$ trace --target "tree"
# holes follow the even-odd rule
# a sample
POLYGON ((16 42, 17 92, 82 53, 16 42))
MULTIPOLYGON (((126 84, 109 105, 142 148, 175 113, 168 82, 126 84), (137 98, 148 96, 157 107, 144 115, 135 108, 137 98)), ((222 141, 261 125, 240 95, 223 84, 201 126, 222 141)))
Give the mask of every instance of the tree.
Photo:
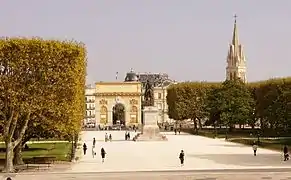
POLYGON ((215 105, 216 103, 217 108, 216 112, 220 112, 220 119, 223 123, 225 125, 229 127, 231 132, 231 130, 234 126, 236 124, 242 125, 246 123, 248 119, 252 117, 254 106, 254 101, 248 89, 244 83, 238 79, 236 80, 226 80, 222 85, 221 89, 218 90, 215 100, 216 100, 215 105))
POLYGON ((168 111, 169 117, 178 120, 191 119, 194 123, 194 128, 197 133, 198 131, 198 123, 200 128, 202 128, 202 120, 207 119, 206 103, 207 95, 212 86, 218 83, 196 82, 184 82, 186 83, 181 83, 170 86, 167 91, 168 91, 167 95, 168 111))
POLYGON ((52 40, 44 40, 37 38, 30 39, 20 38, 6 38, 0 40, 0 119, 4 130, 3 135, 6 148, 6 160, 5 167, 7 172, 13 172, 13 149, 20 144, 28 127, 30 120, 36 120, 39 115, 46 116, 44 112, 56 118, 50 119, 54 121, 46 123, 66 134, 79 132, 84 113, 84 92, 86 69, 86 53, 83 45, 75 42, 63 42, 52 40))
MULTIPOLYGON (((256 100, 256 116, 260 121, 261 128, 263 132, 269 135, 277 135, 280 133, 288 133, 290 130, 291 106, 290 102, 291 98, 291 78, 280 78, 278 79, 271 79, 266 81, 256 82, 255 96, 256 100)), ((252 85, 254 86, 254 82, 252 85)))

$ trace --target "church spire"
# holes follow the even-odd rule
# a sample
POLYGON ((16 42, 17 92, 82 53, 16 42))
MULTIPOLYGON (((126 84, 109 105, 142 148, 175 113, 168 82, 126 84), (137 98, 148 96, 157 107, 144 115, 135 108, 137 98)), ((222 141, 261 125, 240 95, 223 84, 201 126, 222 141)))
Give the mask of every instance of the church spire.
POLYGON ((239 45, 238 31, 237 24, 237 16, 235 13, 234 18, 234 24, 233 35, 232 44, 235 46, 239 45))
POLYGON ((230 43, 228 52, 227 57, 226 77, 227 80, 233 80, 238 78, 245 82, 246 82, 246 59, 244 54, 243 47, 240 43, 239 41, 237 23, 237 15, 235 15, 234 18, 234 24, 233 35, 231 43, 230 43))

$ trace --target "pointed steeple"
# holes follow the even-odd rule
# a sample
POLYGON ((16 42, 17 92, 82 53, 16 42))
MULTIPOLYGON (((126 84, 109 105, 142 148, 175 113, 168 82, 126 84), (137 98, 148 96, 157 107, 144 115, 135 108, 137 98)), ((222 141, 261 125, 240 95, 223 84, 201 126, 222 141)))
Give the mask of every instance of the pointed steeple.
POLYGON ((238 29, 237 26, 237 18, 236 20, 237 16, 235 13, 234 18, 235 18, 234 23, 233 35, 232 44, 235 46, 239 45, 238 29))
POLYGON ((245 82, 246 82, 246 59, 244 54, 243 47, 240 43, 239 40, 237 24, 237 17, 235 14, 234 18, 235 18, 234 22, 233 35, 231 43, 230 43, 228 52, 227 57, 226 77, 226 79, 231 80, 238 78, 239 78, 245 82))

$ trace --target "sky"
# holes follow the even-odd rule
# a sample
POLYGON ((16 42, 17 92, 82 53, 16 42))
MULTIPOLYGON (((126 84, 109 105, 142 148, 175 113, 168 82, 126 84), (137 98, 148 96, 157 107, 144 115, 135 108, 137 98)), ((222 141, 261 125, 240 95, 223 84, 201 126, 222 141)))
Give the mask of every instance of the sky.
POLYGON ((98 81, 115 81, 115 73, 119 72, 118 80, 123 81, 126 73, 132 68, 137 72, 145 72, 168 73, 171 79, 179 81, 223 81, 225 77, 226 60, 228 48, 232 37, 234 17, 237 13, 237 19, 240 42, 243 46, 247 60, 247 75, 248 81, 257 81, 277 77, 290 76, 291 58, 291 0, 285 0, 197 0, 51 0, 47 1, 33 0, 1 0, 0 21, 0 36, 21 36, 28 37, 37 36, 49 39, 69 40, 73 39, 85 43, 88 54, 87 83, 92 83, 98 81))

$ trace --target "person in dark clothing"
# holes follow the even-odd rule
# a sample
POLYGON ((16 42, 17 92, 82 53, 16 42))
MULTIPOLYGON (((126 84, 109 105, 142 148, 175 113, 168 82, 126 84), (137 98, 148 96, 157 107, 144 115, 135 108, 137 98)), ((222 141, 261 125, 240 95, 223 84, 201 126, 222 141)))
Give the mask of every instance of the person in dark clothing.
POLYGON ((86 155, 87 147, 86 143, 83 144, 83 149, 84 155, 86 155))
POLYGON ((129 133, 125 132, 125 140, 129 139, 128 138, 128 134, 129 133))
POLYGON ((174 130, 176 136, 177 132, 177 129, 176 128, 174 130))
POLYGON ((130 132, 128 132, 127 137, 129 141, 130 139, 130 132))
POLYGON ((105 148, 101 148, 101 152, 102 164, 104 162, 106 153, 104 149, 105 148))
POLYGON ((288 148, 285 144, 283 151, 284 155, 284 161, 290 160, 289 159, 289 157, 288 148))
POLYGON ((93 148, 94 148, 96 143, 96 139, 94 137, 93 139, 93 148))
POLYGON ((179 157, 181 165, 182 167, 184 164, 184 159, 185 157, 184 152, 182 149, 179 155, 179 157))
POLYGON ((109 134, 109 139, 110 143, 112 140, 112 136, 113 135, 109 134))

